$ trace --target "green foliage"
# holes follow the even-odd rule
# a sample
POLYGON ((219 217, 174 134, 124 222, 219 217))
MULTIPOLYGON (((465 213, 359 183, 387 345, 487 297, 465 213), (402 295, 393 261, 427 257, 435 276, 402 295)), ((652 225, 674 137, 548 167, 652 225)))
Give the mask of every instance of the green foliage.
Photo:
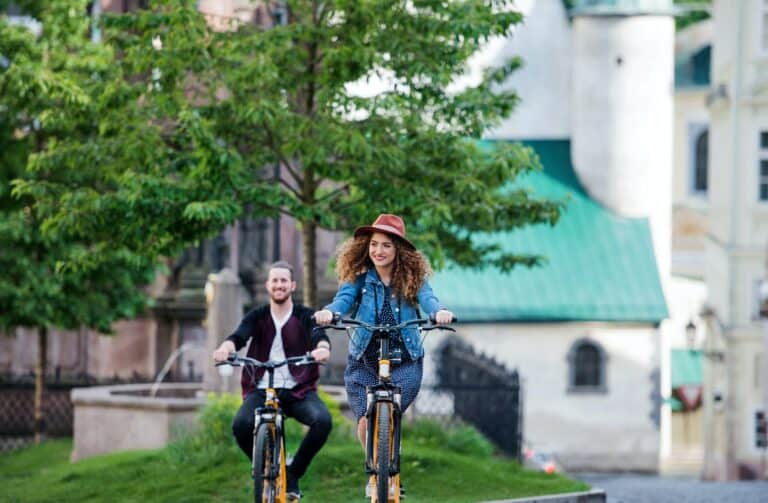
MULTIPOLYGON (((539 165, 530 150, 514 144, 491 155, 480 150, 474 140, 511 113, 519 97, 501 83, 521 65, 516 58, 489 69, 464 89, 452 84, 466 73, 467 62, 489 39, 505 34, 523 18, 505 1, 454 2, 377 0, 368 2, 291 0, 287 3, 289 23, 269 29, 252 24, 232 25, 229 30, 212 30, 191 0, 164 0, 130 14, 104 16, 104 49, 112 58, 83 104, 97 119, 98 131, 89 132, 88 140, 61 137, 35 160, 35 169, 43 179, 55 163, 97 163, 100 168, 59 181, 43 180, 17 186, 18 194, 35 198, 48 232, 120 246, 142 256, 172 255, 191 242, 213 234, 247 212, 255 216, 291 215, 300 223, 307 247, 316 228, 349 230, 383 212, 401 213, 408 223, 409 233, 438 268, 449 260, 465 266, 495 265, 506 271, 518 264, 536 264, 539 257, 506 253, 493 246, 477 245, 474 234, 556 221, 562 204, 536 198, 528 192, 498 190, 539 165)), ((307 291, 311 302, 314 295, 314 253, 308 253, 307 291)))
POLYGON ((16 6, 22 14, 30 16, 38 19, 46 3, 50 3, 51 0, 0 0, 0 12, 6 12, 9 6, 16 6))
MULTIPOLYGON (((681 30, 691 25, 711 17, 709 13, 705 8, 700 10, 696 10, 686 11, 680 14, 675 17, 676 27, 677 30, 681 30)), ((687 4, 695 4, 697 7, 705 5, 711 9, 711 0, 674 0, 675 5, 685 8, 687 4)))
MULTIPOLYGON (((89 178, 89 173, 99 169, 99 163, 68 152, 70 144, 87 144, 89 136, 97 131, 97 113, 92 96, 97 93, 99 83, 110 73, 111 48, 88 42, 90 19, 86 14, 87 0, 67 2, 19 3, 22 8, 32 8, 43 28, 39 38, 22 26, 9 25, 5 17, 0 17, 0 52, 8 62, 5 68, 0 67, 0 240, 3 244, 0 251, 0 328, 20 326, 76 328, 84 325, 108 333, 115 319, 136 317, 145 308, 145 299, 140 287, 153 279, 153 261, 109 241, 94 243, 87 239, 46 232, 43 214, 78 195, 62 192, 57 199, 43 201, 41 197, 51 185, 76 184, 89 178)), ((73 212, 65 218, 76 221, 79 215, 73 212)))
MULTIPOLYGON (((0 286, 0 330, 22 326, 35 327, 42 338, 47 337, 49 327, 73 329, 85 326, 109 334, 114 320, 135 317, 144 310, 146 303, 141 287, 153 281, 155 260, 110 240, 92 241, 88 235, 66 235, 50 231, 44 216, 62 204, 81 199, 84 195, 62 190, 54 198, 44 199, 49 187, 75 185, 90 180, 105 160, 84 155, 76 146, 87 148, 90 139, 98 130, 99 108, 93 98, 111 72, 112 49, 89 42, 90 19, 87 15, 88 0, 72 0, 65 2, 19 2, 19 7, 36 16, 43 30, 38 36, 23 26, 10 25, 6 16, 0 16, 0 157, 0 286)), ((39 355, 43 367, 35 369, 38 376, 45 376, 45 355, 39 355)), ((65 214, 66 221, 78 221, 79 212, 65 214)), ((35 415, 43 415, 43 402, 35 402, 35 415)), ((42 393, 45 379, 36 380, 37 393, 42 393)), ((116 234, 118 222, 110 220, 111 233, 116 234)))
POLYGON ((334 400, 331 396, 319 389, 318 395, 327 406, 332 418, 333 429, 329 438, 328 442, 344 442, 350 439, 357 439, 356 426, 353 421, 343 415, 338 402, 334 400))
MULTIPOLYGON (((29 503, 71 501, 75 494, 78 502, 87 503, 118 501, 127 503, 204 502, 236 502, 251 500, 251 481, 245 456, 226 458, 214 463, 202 459, 179 463, 170 462, 164 450, 148 452, 124 452, 90 458, 74 463, 68 462, 72 444, 68 441, 47 442, 39 446, 0 456, 0 484, 3 488, 3 501, 22 501, 29 503)), ((453 453, 442 446, 432 447, 409 445, 407 440, 401 467, 410 500, 422 503, 464 503, 578 491, 588 489, 585 484, 560 476, 522 470, 517 463, 495 458, 481 458, 453 453)), ((307 502, 361 501, 366 478, 363 468, 363 454, 356 440, 348 439, 343 442, 328 442, 313 461, 301 484, 307 502)))
POLYGON ((167 453, 170 461, 176 464, 181 465, 192 463, 200 464, 204 463, 215 464, 227 459, 237 459, 242 455, 233 438, 232 429, 232 421, 242 401, 238 395, 232 394, 219 394, 209 393, 205 406, 199 411, 194 427, 187 430, 176 432, 178 438, 168 446, 167 453))
POLYGON ((217 443, 221 443, 232 437, 231 425, 233 417, 239 408, 242 401, 241 397, 235 394, 217 394, 209 393, 206 406, 201 409, 198 420, 201 444, 206 443, 210 444, 217 443))
MULTIPOLYGON (((223 459, 233 457, 241 457, 242 455, 234 440, 232 432, 232 422, 242 402, 241 396, 233 394, 216 394, 210 393, 206 405, 200 410, 194 427, 186 431, 178 432, 179 436, 168 448, 170 459, 174 462, 182 464, 189 462, 219 462, 223 459)), ((328 442, 347 442, 354 437, 354 428, 352 422, 342 415, 338 403, 320 390, 319 395, 330 411, 332 418, 333 429, 328 442)), ((306 433, 305 427, 289 417, 285 423, 287 445, 289 452, 296 449, 306 433)))
POLYGON ((479 458, 489 458, 494 452, 494 447, 487 439, 474 428, 466 425, 447 428, 432 420, 420 419, 413 423, 406 422, 403 426, 403 434, 407 441, 408 445, 416 445, 437 448, 445 448, 457 453, 464 454, 479 458))

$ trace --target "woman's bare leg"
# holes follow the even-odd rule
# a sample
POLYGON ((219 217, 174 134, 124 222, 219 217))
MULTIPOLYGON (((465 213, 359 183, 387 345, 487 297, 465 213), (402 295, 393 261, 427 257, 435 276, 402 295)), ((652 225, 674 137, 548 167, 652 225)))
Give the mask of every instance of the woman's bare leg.
POLYGON ((365 417, 361 417, 358 423, 357 431, 359 440, 364 452, 366 449, 366 442, 367 422, 365 417))

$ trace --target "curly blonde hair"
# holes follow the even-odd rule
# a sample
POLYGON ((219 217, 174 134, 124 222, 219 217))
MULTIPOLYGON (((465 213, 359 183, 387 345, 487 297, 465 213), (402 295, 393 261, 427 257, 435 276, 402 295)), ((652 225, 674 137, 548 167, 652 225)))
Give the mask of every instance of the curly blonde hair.
MULTIPOLYGON (((390 286, 393 292, 413 305, 417 304, 417 294, 427 277, 432 274, 431 267, 425 257, 418 251, 412 249, 406 245, 396 236, 389 235, 395 244, 396 250, 390 286)), ((337 262, 336 271, 340 282, 354 282, 357 276, 375 267, 369 256, 369 245, 372 234, 365 234, 345 240, 337 249, 337 262)))

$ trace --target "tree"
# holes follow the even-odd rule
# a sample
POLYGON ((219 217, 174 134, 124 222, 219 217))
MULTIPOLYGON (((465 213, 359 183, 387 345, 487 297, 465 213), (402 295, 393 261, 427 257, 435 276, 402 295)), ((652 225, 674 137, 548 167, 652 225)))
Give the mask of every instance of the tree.
POLYGON ((674 0, 675 5, 682 10, 675 18, 676 26, 676 30, 681 30, 693 24, 710 18, 711 4, 711 0, 674 0))
POLYGON ((77 2, 37 4, 43 33, 38 37, 25 27, 10 25, 0 17, 0 54, 4 63, 0 68, 0 243, 0 330, 24 325, 38 330, 38 350, 35 387, 35 437, 38 442, 44 433, 43 395, 45 384, 48 329, 52 327, 70 329, 85 326, 109 333, 113 320, 138 316, 146 302, 139 286, 152 280, 153 264, 121 248, 95 248, 89 244, 50 232, 43 235, 41 211, 46 207, 36 202, 34 189, 17 198, 11 191, 11 181, 19 188, 67 183, 95 166, 74 166, 50 160, 48 169, 43 174, 36 170, 38 159, 64 138, 71 142, 91 134, 96 128, 89 90, 109 68, 107 49, 88 43, 88 19, 84 1, 77 2), (76 269, 64 265, 75 260, 83 266, 76 269), (82 260, 98 253, 98 260, 82 260))
POLYGON ((256 24, 233 23, 229 31, 213 31, 190 0, 167 0, 132 14, 106 18, 105 42, 115 48, 116 79, 104 89, 99 137, 84 145, 61 142, 51 148, 49 155, 94 156, 108 161, 96 179, 37 188, 44 199, 62 203, 45 214, 48 228, 75 236, 119 243, 129 249, 171 254, 190 241, 209 235, 242 215, 246 208, 258 215, 290 214, 301 226, 304 251, 304 303, 316 306, 316 229, 349 230, 383 212, 401 213, 409 224, 409 233, 439 268, 448 260, 463 266, 496 266, 506 271, 518 264, 535 265, 541 257, 510 254, 475 238, 478 233, 512 229, 531 224, 556 222, 562 203, 538 199, 511 184, 517 176, 538 166, 534 153, 518 145, 504 145, 487 153, 474 141, 511 112, 519 98, 502 84, 521 63, 517 58, 487 71, 473 84, 460 89, 454 82, 465 74, 468 60, 491 38, 507 34, 522 18, 503 1, 292 0, 285 2, 287 23, 266 30, 256 24), (118 236, 112 231, 118 221, 122 229, 118 236))

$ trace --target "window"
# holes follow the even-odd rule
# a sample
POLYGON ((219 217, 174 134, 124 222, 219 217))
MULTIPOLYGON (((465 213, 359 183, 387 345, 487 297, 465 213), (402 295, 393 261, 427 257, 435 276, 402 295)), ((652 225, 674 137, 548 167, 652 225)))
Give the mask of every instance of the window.
POLYGON ((768 320, 768 282, 761 278, 752 280, 752 291, 751 314, 752 320, 768 320))
POLYGON ((765 408, 760 406, 754 408, 752 431, 753 431, 753 448, 759 451, 764 451, 768 446, 768 415, 765 408))
POLYGON ((569 379, 568 392, 605 392, 606 388, 605 384, 606 380, 606 356, 601 346, 597 343, 588 339, 581 339, 573 344, 568 354, 569 372, 569 379))
POLYGON ((578 348, 575 354, 574 386, 598 386, 601 381, 601 364, 599 352, 595 346, 585 344, 578 348))
POLYGON ((273 20, 274 26, 279 26, 288 24, 288 12, 287 8, 283 5, 278 5, 273 8, 272 13, 273 20))
POLYGON ((758 201, 768 201, 768 131, 760 131, 760 140, 758 160, 758 201))
POLYGON ((691 185, 692 193, 696 195, 706 195, 708 188, 708 127, 705 125, 692 125, 691 128, 691 185))
POLYGON ((132 12, 138 10, 144 10, 149 9, 151 5, 150 0, 123 0, 122 5, 122 12, 132 12))

